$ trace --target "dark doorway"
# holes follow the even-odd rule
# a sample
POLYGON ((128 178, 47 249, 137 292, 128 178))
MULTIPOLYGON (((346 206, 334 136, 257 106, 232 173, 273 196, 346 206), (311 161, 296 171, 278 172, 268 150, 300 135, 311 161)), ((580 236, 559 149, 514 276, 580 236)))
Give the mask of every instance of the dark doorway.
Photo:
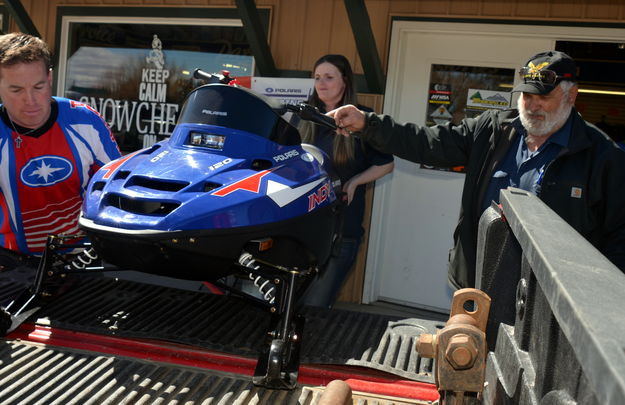
POLYGON ((578 67, 578 75, 580 92, 575 106, 585 119, 601 128, 617 142, 625 142, 625 43, 580 42, 566 41, 556 41, 556 50, 567 53, 576 60, 578 67))

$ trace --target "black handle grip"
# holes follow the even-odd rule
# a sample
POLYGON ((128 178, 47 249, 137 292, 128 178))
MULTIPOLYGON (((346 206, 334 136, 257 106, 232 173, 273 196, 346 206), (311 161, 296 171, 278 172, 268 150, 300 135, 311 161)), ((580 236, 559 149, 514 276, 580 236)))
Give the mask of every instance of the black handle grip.
POLYGON ((215 79, 219 80, 218 79, 214 74, 208 73, 198 68, 196 68, 193 73, 193 77, 197 79, 205 80, 211 82, 217 80, 215 79))
POLYGON ((334 119, 322 113, 315 107, 305 103, 301 103, 297 105, 287 105, 287 109, 296 112, 301 118, 329 128, 334 130, 338 129, 334 120, 334 119))
POLYGON ((196 68, 193 73, 194 78, 203 80, 211 84, 218 83, 225 84, 229 84, 234 81, 236 84, 235 78, 230 77, 230 72, 222 69, 222 74, 209 73, 202 70, 198 68, 196 68))

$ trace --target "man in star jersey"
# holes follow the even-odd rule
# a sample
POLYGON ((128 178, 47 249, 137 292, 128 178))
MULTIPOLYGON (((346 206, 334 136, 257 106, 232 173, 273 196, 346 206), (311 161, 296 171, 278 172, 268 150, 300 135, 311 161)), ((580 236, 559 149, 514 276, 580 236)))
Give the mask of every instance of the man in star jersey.
POLYGON ((95 111, 86 105, 72 100, 52 96, 52 77, 49 48, 41 39, 21 33, 13 33, 0 36, 0 172, 0 270, 35 261, 35 257, 43 252, 48 234, 75 234, 79 231, 78 220, 84 192, 93 173, 108 162, 120 156, 119 149, 107 125, 95 111))

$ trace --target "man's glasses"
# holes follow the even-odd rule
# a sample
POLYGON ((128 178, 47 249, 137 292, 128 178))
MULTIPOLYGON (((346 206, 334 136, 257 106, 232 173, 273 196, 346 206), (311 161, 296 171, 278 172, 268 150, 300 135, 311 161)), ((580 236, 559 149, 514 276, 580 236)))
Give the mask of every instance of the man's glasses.
POLYGON ((549 70, 539 70, 535 68, 529 67, 522 67, 519 71, 519 77, 525 81, 523 82, 532 81, 539 81, 544 84, 549 85, 554 85, 559 78, 563 78, 563 76, 558 76, 555 71, 549 70))

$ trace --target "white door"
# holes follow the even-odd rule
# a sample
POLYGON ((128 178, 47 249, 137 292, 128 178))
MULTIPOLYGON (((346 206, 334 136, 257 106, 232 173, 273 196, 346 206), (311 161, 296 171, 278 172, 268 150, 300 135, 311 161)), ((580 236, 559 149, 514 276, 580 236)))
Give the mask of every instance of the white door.
MULTIPOLYGON (((446 312, 449 308, 453 291, 447 284, 447 266, 448 252, 453 243, 452 236, 458 217, 464 174, 426 169, 416 164, 396 158, 395 172, 376 183, 363 298, 364 302, 385 301, 446 312)), ((422 125, 431 110, 429 95, 432 67, 469 67, 512 69, 516 70, 537 52, 554 49, 556 39, 620 41, 625 37, 625 30, 575 27, 539 27, 533 26, 405 21, 397 21, 393 24, 384 111, 400 122, 411 122, 422 125)))

